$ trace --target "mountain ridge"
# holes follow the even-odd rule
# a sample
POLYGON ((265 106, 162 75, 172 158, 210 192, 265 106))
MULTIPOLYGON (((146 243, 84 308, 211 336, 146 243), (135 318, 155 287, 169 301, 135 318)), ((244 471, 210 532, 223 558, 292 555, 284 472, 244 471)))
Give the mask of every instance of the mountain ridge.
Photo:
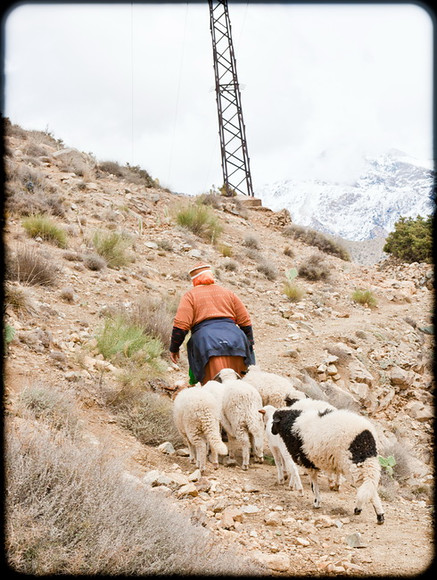
POLYGON ((432 194, 435 173, 430 162, 417 160, 395 149, 375 158, 366 158, 364 171, 351 183, 328 182, 320 179, 308 180, 297 180, 289 179, 261 186, 257 193, 264 205, 275 211, 285 208, 290 212, 293 222, 351 241, 361 241, 386 237, 400 217, 413 217, 430 215, 433 209, 432 194))

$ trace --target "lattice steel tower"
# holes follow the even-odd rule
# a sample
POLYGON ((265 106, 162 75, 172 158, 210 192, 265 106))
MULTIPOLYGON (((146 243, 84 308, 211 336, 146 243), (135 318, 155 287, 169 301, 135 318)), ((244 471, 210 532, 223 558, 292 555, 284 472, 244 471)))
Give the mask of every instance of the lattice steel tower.
POLYGON ((236 62, 231 33, 231 25, 229 17, 227 0, 219 1, 209 0, 210 16, 210 27, 212 39, 216 94, 223 175, 223 179, 227 195, 233 195, 233 191, 253 197, 253 192, 246 138, 242 111, 240 90, 237 77, 236 62))

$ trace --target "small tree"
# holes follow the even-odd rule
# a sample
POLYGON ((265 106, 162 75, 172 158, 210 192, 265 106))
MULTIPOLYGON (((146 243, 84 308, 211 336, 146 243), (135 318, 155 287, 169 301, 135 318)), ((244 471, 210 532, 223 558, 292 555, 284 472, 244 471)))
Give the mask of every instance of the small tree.
POLYGON ((412 218, 401 217, 395 224, 395 230, 388 235, 383 251, 389 253, 402 260, 408 262, 431 262, 432 258, 432 217, 423 218, 419 214, 416 219, 412 218))

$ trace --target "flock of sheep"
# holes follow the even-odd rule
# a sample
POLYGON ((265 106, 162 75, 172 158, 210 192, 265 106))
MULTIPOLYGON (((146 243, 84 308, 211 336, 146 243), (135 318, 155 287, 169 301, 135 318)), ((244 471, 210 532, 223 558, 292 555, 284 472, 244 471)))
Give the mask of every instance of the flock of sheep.
POLYGON ((377 448, 377 437, 375 429, 370 421, 356 412, 337 408, 326 401, 309 398, 301 391, 295 388, 288 379, 275 374, 263 371, 257 366, 251 366, 242 380, 232 369, 224 369, 212 380, 202 386, 198 385, 181 390, 175 397, 173 410, 175 423, 181 435, 188 445, 191 460, 204 473, 208 454, 213 467, 218 468, 218 455, 227 455, 233 460, 235 450, 240 449, 242 456, 241 469, 248 470, 251 452, 255 462, 263 462, 265 441, 272 453, 276 464, 278 483, 282 484, 289 478, 289 486, 302 494, 303 489, 297 465, 304 467, 308 473, 314 498, 314 507, 320 507, 320 492, 317 479, 320 469, 328 475, 330 488, 338 491, 341 475, 349 477, 357 488, 354 514, 360 514, 365 502, 370 501, 375 509, 378 524, 384 523, 384 512, 377 490, 381 472, 377 448), (228 445, 222 439, 222 429, 227 433, 228 445))

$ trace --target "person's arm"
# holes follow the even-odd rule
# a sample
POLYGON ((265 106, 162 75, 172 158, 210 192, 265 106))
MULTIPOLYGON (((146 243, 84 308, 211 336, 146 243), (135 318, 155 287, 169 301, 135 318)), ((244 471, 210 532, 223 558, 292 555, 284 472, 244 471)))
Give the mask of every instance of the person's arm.
POLYGON ((170 345, 169 349, 170 351, 170 357, 172 361, 176 364, 179 359, 179 350, 184 340, 188 330, 184 330, 177 327, 173 326, 170 345))

